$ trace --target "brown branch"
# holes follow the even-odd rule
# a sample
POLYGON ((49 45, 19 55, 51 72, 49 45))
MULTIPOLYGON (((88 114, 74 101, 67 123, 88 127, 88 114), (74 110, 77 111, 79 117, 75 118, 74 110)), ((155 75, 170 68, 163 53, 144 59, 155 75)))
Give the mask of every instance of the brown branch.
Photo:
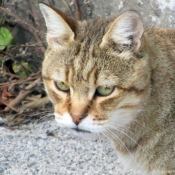
POLYGON ((21 78, 21 79, 16 81, 16 82, 1 83, 0 84, 0 88, 11 86, 17 84, 23 84, 21 83, 26 84, 24 83, 28 84, 32 82, 31 81, 35 80, 41 77, 40 73, 42 72, 40 71, 39 71, 35 73, 34 74, 27 78, 21 78))
POLYGON ((32 109, 41 107, 50 102, 49 98, 48 97, 44 97, 40 99, 38 99, 36 100, 23 105, 22 106, 19 110, 22 112, 27 109, 32 109))
POLYGON ((65 0, 62 0, 64 4, 68 10, 71 15, 73 16, 73 15, 69 7, 69 6, 65 0))
POLYGON ((31 9, 34 19, 36 26, 40 28, 40 32, 42 36, 45 36, 44 31, 44 26, 43 28, 42 23, 39 17, 38 11, 35 4, 34 0, 29 0, 31 1, 28 1, 30 5, 31 9))
MULTIPOLYGON (((18 5, 18 9, 24 12, 28 15, 30 15, 33 19, 34 17, 30 10, 27 9, 23 7, 19 6, 18 5)), ((12 7, 16 4, 14 3, 10 3, 12 4, 8 4, 8 6, 12 6, 12 7)))
POLYGON ((86 0, 88 1, 84 0, 84 4, 88 4, 92 2, 94 0, 86 0))
POLYGON ((9 72, 3 72, 3 74, 7 75, 14 78, 23 79, 22 77, 15 74, 13 74, 9 72))
MULTIPOLYGON (((39 43, 40 42, 41 44, 41 41, 39 37, 38 38, 38 33, 39 35, 40 31, 28 23, 27 23, 24 21, 19 17, 11 12, 10 10, 3 7, 0 7, 0 10, 4 12, 6 14, 14 18, 16 23, 20 25, 20 26, 24 28, 28 31, 34 36, 36 41, 39 43)), ((41 47, 42 52, 45 52, 45 48, 43 44, 43 47, 41 47)))
POLYGON ((7 103, 2 99, 0 97, 0 102, 2 103, 10 109, 14 111, 19 112, 18 110, 7 103))
POLYGON ((49 5, 52 7, 54 7, 54 1, 52 0, 47 0, 49 1, 49 5))
POLYGON ((27 30, 31 33, 39 33, 39 31, 35 28, 21 19, 21 18, 11 12, 10 10, 3 7, 0 7, 0 11, 1 10, 6 14, 14 18, 15 18, 16 22, 17 23, 27 30))
POLYGON ((73 0, 73 2, 75 6, 75 15, 76 19, 81 21, 82 19, 82 15, 80 5, 78 0, 73 0))
POLYGON ((25 53, 19 54, 15 54, 17 55, 12 57, 13 59, 21 57, 19 58, 23 58, 34 55, 34 54, 41 53, 37 51, 35 52, 27 53, 23 54, 25 53))
MULTIPOLYGON (((10 106, 13 107, 17 106, 20 102, 21 104, 21 101, 27 97, 33 90, 33 89, 37 84, 41 83, 41 78, 39 78, 25 88, 25 90, 21 91, 16 98, 9 103, 10 106)), ((11 108, 7 107, 3 110, 6 112, 8 112, 10 109, 11 108)))
MULTIPOLYGON (((34 36, 36 41, 39 42, 41 42, 40 38, 34 33, 33 36, 34 36)), ((42 48, 41 46, 40 48, 42 51, 44 53, 46 49, 45 50, 44 44, 42 48)))

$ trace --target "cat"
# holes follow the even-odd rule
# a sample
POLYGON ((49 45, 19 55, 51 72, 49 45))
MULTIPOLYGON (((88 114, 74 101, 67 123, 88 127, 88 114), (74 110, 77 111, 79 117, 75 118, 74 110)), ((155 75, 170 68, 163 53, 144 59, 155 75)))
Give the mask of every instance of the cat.
POLYGON ((171 29, 150 29, 144 30, 142 18, 137 11, 128 11, 122 14, 118 18, 113 17, 106 19, 101 18, 84 21, 78 21, 58 10, 51 8, 44 4, 40 4, 40 8, 46 22, 47 32, 46 38, 48 45, 42 67, 42 75, 46 91, 54 107, 55 118, 60 127, 71 128, 75 132, 85 136, 94 133, 100 133, 110 139, 124 168, 128 168, 146 175, 150 174, 157 175, 175 175, 175 30, 171 29))

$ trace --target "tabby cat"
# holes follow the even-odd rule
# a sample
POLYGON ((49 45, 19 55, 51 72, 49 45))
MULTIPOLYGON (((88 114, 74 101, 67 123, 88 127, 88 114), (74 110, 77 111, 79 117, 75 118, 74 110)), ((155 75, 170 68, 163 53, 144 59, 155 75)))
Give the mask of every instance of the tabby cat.
POLYGON ((54 106, 55 112, 55 119, 61 127, 67 127, 84 136, 94 133, 100 133, 109 138, 112 142, 122 163, 125 168, 131 168, 135 171, 139 171, 143 174, 164 175, 175 175, 175 30, 165 29, 150 29, 144 31, 141 17, 136 11, 128 11, 116 18, 102 19, 101 18, 85 21, 79 21, 67 16, 59 10, 53 9, 46 5, 40 3, 40 8, 44 17, 47 28, 47 40, 48 46, 42 68, 42 75, 46 91, 54 106))

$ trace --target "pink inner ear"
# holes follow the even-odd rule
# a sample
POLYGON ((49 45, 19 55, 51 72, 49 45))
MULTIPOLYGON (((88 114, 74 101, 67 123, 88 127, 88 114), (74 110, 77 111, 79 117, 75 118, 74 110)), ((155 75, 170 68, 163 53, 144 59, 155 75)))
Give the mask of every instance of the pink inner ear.
POLYGON ((46 5, 42 4, 41 3, 40 8, 41 10, 46 23, 47 29, 47 41, 50 46, 51 44, 51 47, 57 47, 65 45, 67 45, 67 42, 73 41, 74 37, 74 34, 72 30, 67 22, 72 20, 68 20, 69 18, 61 12, 59 10, 59 13, 55 10, 46 5))
POLYGON ((143 24, 141 18, 139 14, 133 11, 129 11, 120 16, 114 20, 106 34, 104 35, 103 40, 100 46, 101 47, 108 43, 112 40, 113 41, 118 45, 131 45, 135 51, 139 49, 140 45, 141 45, 140 40, 143 33, 143 24))

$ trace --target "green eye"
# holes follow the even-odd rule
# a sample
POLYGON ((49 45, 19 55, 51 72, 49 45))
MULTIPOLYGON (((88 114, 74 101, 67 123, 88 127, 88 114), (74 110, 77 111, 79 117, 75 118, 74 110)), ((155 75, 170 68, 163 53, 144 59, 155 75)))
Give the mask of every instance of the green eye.
POLYGON ((70 90, 69 86, 65 83, 61 81, 57 81, 56 83, 55 81, 55 85, 57 89, 64 92, 68 92, 70 90))
POLYGON ((99 86, 96 91, 98 95, 103 96, 107 96, 111 94, 114 90, 116 88, 112 87, 99 86))

